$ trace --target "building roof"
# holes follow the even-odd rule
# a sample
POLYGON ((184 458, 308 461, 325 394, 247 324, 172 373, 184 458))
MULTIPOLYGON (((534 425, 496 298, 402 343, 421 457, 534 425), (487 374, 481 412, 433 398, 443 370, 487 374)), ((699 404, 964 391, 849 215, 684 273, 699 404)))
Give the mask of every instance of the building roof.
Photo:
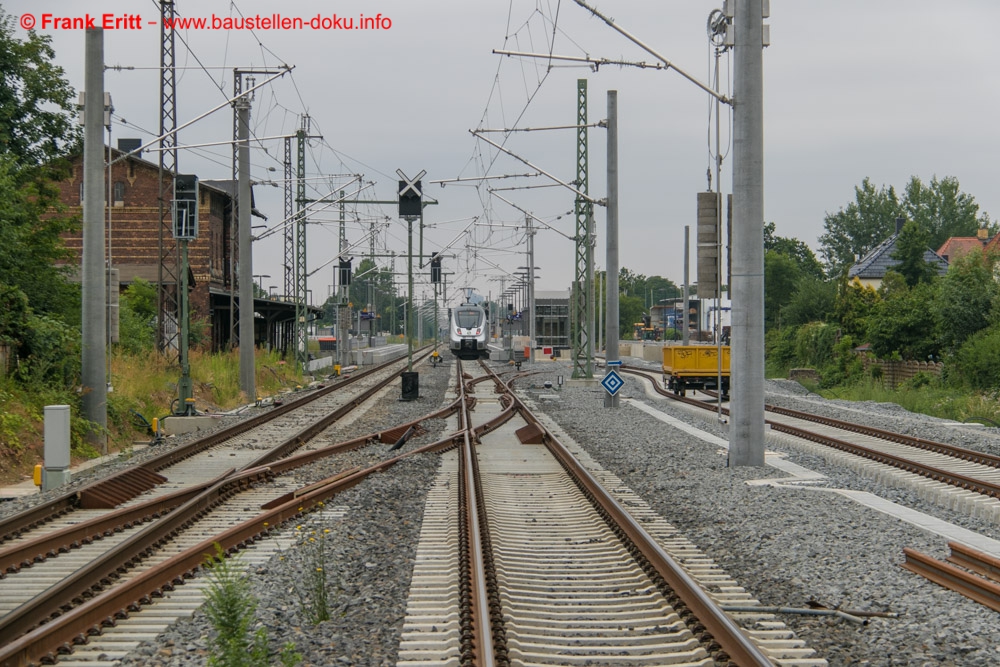
MULTIPOLYGON (((206 179, 198 181, 200 185, 204 185, 230 196, 234 201, 238 199, 238 182, 231 179, 220 180, 206 179)), ((255 206, 255 199, 252 184, 250 189, 251 207, 251 215, 267 221, 267 216, 260 212, 255 206)))
MULTIPOLYGON (((881 280, 889 269, 899 264, 899 260, 892 258, 899 234, 898 231, 874 248, 848 270, 848 277, 852 278, 881 280)), ((924 261, 937 265, 938 274, 943 275, 947 273, 948 267, 948 261, 929 248, 924 253, 924 261)))
MULTIPOLYGON (((105 155, 110 151, 114 161, 125 160, 130 160, 151 170, 159 170, 159 164, 140 157, 141 152, 131 151, 109 146, 105 144, 103 150, 105 155)), ((238 199, 238 183, 231 179, 226 180, 204 179, 199 179, 199 187, 206 187, 217 192, 228 196, 234 200, 238 199)), ((253 186, 251 183, 251 214, 267 221, 267 216, 255 208, 253 186)), ((82 160, 83 155, 81 150, 73 156, 82 160)), ((167 175, 174 176, 174 171, 167 170, 167 175)))
POLYGON ((937 250, 937 254, 949 262, 953 261, 967 254, 973 250, 978 248, 982 248, 987 244, 987 239, 982 239, 978 237, 951 237, 937 250))
POLYGON ((1000 251, 1000 234, 997 234, 990 239, 985 243, 984 247, 984 251, 988 253, 1000 251))
POLYGON ((537 300, 545 299, 554 300, 568 300, 570 297, 570 290, 536 290, 533 297, 537 300))

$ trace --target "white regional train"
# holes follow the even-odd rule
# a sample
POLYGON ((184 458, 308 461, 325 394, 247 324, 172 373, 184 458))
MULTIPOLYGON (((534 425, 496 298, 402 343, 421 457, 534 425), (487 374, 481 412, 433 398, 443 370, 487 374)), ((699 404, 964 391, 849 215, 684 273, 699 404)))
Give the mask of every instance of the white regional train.
POLYGON ((467 303, 452 309, 450 332, 450 349, 454 355, 460 359, 467 360, 489 357, 489 351, 487 347, 489 328, 487 311, 477 305, 467 303))

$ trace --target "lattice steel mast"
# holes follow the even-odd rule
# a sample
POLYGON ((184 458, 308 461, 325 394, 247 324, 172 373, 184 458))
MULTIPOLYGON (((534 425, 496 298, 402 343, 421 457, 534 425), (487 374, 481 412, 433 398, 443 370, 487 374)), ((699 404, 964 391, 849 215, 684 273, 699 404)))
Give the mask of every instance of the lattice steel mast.
POLYGON ((283 234, 284 248, 283 274, 284 280, 284 294, 286 298, 294 293, 294 273, 295 259, 294 226, 290 223, 294 212, 292 147, 292 136, 284 138, 284 217, 285 225, 283 234))
POLYGON ((166 27, 172 24, 174 16, 174 4, 172 0, 162 0, 160 4, 161 11, 160 126, 158 185, 159 216, 160 222, 158 233, 158 311, 157 344, 159 349, 172 360, 176 359, 179 333, 177 323, 178 310, 177 291, 179 282, 177 278, 180 272, 177 245, 172 233, 172 211, 169 201, 173 197, 172 180, 177 168, 177 121, 174 31, 166 27), (173 286, 173 291, 167 288, 168 283, 173 286))
POLYGON ((297 144, 296 203, 295 234, 296 238, 295 269, 296 331, 296 358, 304 372, 308 354, 307 345, 307 303, 306 218, 304 210, 306 196, 305 187, 305 146, 310 120, 308 115, 302 115, 300 129, 296 132, 297 144))
MULTIPOLYGON (((575 238, 575 271, 571 317, 573 352, 573 378, 593 378, 593 351, 592 342, 594 302, 593 296, 593 208, 590 202, 578 195, 575 200, 576 233, 575 238)), ((577 83, 577 133, 576 176, 575 185, 580 194, 589 195, 589 174, 587 108, 587 79, 579 79, 577 83)))

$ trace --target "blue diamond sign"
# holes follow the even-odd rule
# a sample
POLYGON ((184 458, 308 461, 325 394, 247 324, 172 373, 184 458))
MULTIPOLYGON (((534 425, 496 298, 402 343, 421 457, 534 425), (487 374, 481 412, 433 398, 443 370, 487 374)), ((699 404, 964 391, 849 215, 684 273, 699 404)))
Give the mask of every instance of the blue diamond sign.
POLYGON ((601 382, 601 384, 611 396, 615 396, 624 384, 623 380, 613 368, 605 376, 601 382))

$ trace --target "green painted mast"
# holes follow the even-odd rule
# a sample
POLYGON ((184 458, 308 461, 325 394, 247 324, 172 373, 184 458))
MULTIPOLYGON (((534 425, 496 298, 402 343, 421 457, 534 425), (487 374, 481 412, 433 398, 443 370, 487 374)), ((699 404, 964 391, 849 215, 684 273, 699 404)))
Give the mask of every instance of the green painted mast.
MULTIPOLYGON (((594 324, 593 253, 593 215, 592 204, 578 195, 575 200, 576 233, 575 238, 575 274, 573 286, 571 322, 573 353, 573 378, 593 378, 593 354, 592 337, 594 324)), ((577 115, 576 188, 585 195, 589 195, 589 174, 587 108, 587 79, 577 79, 577 115)))

